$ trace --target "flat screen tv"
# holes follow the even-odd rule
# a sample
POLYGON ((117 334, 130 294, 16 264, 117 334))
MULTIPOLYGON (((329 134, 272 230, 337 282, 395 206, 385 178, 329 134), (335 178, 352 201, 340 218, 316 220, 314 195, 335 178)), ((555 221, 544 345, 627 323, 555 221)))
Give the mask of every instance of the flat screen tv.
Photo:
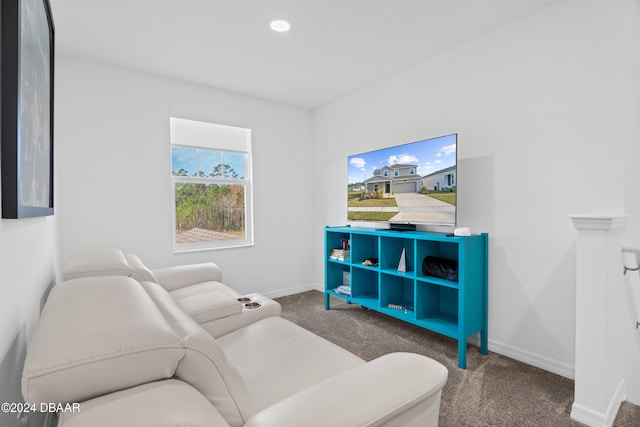
POLYGON ((348 156, 348 220, 420 225, 449 226, 456 226, 457 166, 457 134, 452 134, 348 156))

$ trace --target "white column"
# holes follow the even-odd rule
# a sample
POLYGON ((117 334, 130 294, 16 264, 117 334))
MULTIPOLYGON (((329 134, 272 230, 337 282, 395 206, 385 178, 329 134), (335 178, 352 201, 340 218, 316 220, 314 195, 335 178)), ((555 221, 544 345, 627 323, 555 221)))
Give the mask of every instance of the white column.
POLYGON ((570 216, 577 231, 576 312, 575 373, 575 395, 570 417, 589 426, 597 427, 612 426, 620 405, 626 394, 624 380, 616 363, 616 356, 612 350, 616 346, 612 341, 612 316, 615 309, 610 303, 616 286, 621 286, 621 258, 622 236, 629 216, 621 215, 577 215, 570 216))

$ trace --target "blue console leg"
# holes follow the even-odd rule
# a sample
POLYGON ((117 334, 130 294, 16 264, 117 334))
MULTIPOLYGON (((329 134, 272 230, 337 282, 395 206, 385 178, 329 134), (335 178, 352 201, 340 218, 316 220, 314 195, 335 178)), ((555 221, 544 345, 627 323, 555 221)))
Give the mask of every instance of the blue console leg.
POLYGON ((463 338, 458 340, 458 367, 461 369, 466 369, 466 339, 463 338))
POLYGON ((481 331, 481 335, 480 352, 481 354, 486 355, 488 354, 488 335, 486 331, 486 329, 485 329, 481 331))
POLYGON ((325 310, 329 310, 330 308, 329 294, 325 292, 324 297, 324 306, 325 310))

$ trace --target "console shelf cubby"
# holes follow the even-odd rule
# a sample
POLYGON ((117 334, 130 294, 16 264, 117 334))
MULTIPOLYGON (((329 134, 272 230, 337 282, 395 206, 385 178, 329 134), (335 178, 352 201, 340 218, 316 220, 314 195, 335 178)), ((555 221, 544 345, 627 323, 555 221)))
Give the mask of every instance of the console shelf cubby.
POLYGON ((467 338, 480 334, 480 354, 488 354, 487 319, 488 291, 488 237, 486 233, 469 236, 453 236, 434 232, 380 230, 347 226, 345 227, 325 227, 325 309, 330 309, 330 295, 388 315, 458 340, 458 367, 466 369, 466 348, 467 338), (422 264, 427 255, 457 261, 458 281, 452 281, 423 274, 422 264), (343 260, 332 259, 333 249, 344 249, 346 240, 350 255, 343 260), (336 288, 342 284, 350 286, 350 295, 336 292, 336 288), (403 251, 405 255, 405 271, 397 271, 403 251))

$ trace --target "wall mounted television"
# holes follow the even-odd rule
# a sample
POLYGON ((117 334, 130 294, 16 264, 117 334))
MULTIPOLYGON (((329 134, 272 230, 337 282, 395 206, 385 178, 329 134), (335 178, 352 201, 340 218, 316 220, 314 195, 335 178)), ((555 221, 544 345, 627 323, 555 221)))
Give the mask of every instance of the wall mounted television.
POLYGON ((457 208, 457 134, 451 134, 348 156, 348 221, 381 222, 426 226, 455 226, 457 208))

